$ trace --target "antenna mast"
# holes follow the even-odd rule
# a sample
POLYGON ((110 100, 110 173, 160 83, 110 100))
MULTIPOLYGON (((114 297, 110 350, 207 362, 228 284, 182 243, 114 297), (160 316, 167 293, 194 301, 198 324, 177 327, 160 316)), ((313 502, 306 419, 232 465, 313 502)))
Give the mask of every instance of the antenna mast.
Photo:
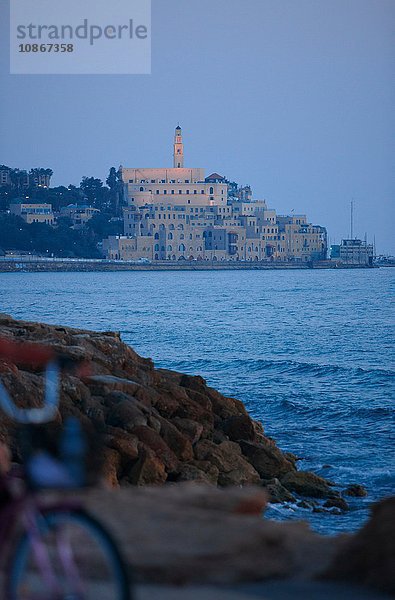
POLYGON ((350 213, 350 239, 353 239, 353 222, 354 202, 352 198, 351 202, 350 213))

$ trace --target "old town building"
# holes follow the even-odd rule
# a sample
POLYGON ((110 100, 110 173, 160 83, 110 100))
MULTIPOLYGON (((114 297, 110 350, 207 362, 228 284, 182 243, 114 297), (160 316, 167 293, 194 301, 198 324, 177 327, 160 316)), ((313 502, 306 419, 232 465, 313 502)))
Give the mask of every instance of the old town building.
POLYGON ((122 260, 178 261, 182 260, 213 261, 311 261, 325 259, 327 251, 326 229, 320 226, 309 224, 305 215, 278 216, 273 208, 268 208, 264 200, 252 200, 251 187, 238 188, 216 172, 206 177, 202 168, 185 168, 184 163, 184 148, 181 129, 178 125, 175 131, 173 150, 173 167, 168 169, 134 168, 122 168, 122 176, 127 194, 127 205, 124 209, 124 235, 110 237, 103 241, 103 251, 106 258, 122 260))

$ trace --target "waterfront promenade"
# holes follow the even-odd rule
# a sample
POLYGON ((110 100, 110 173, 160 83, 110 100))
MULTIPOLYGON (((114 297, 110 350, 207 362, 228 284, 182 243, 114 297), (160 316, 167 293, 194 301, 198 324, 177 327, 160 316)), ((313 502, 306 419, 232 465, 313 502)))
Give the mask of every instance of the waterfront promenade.
POLYGON ((151 262, 98 259, 56 258, 46 258, 27 256, 17 256, 13 257, 0 257, 0 272, 63 272, 73 271, 77 272, 126 271, 157 271, 180 270, 194 270, 198 271, 207 270, 270 270, 274 269, 283 270, 307 269, 362 268, 371 268, 364 265, 358 265, 342 264, 336 261, 300 262, 258 261, 158 261, 151 262))

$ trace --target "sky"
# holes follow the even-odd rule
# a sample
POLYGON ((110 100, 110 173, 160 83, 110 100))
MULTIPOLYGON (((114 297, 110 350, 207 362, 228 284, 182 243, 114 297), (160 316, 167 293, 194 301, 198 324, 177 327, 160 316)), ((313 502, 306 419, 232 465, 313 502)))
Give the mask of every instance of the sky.
POLYGON ((111 166, 140 167, 171 167, 174 129, 178 122, 183 128, 186 166, 206 168, 207 174, 216 171, 241 184, 251 184, 255 199, 263 199, 280 214, 306 214, 311 222, 326 226, 331 244, 350 235, 350 201, 354 200, 354 235, 376 241, 377 253, 395 253, 394 110, 394 43, 395 1, 387 0, 152 0, 152 75, 10 75, 8 43, 9 9, 7 0, 0 0, 0 164, 27 169, 35 166, 54 169, 53 185, 78 184, 84 175, 105 178, 111 166))

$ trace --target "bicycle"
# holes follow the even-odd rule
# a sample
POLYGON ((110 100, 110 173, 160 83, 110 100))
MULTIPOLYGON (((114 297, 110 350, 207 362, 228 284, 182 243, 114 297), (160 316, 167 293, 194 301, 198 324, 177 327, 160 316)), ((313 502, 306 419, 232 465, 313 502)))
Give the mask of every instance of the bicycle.
MULTIPOLYGON (((120 552, 111 536, 98 520, 87 512, 80 501, 72 498, 49 502, 39 495, 44 486, 40 478, 40 468, 36 469, 36 476, 29 460, 16 472, 0 473, 0 555, 6 552, 8 557, 2 597, 6 600, 90 600, 102 598, 110 600, 132 600, 129 573, 120 552)), ((40 408, 20 408, 12 400, 4 385, 0 382, 0 407, 13 420, 30 427, 51 421, 56 414, 59 402, 59 390, 62 365, 69 360, 54 354, 51 349, 33 344, 19 344, 0 340, 0 357, 32 363, 36 365, 46 364, 44 401, 40 408)), ((44 456, 47 468, 41 470, 46 488, 55 489, 59 486, 65 489, 72 489, 81 485, 81 481, 76 482, 66 468, 58 461, 44 456)))

